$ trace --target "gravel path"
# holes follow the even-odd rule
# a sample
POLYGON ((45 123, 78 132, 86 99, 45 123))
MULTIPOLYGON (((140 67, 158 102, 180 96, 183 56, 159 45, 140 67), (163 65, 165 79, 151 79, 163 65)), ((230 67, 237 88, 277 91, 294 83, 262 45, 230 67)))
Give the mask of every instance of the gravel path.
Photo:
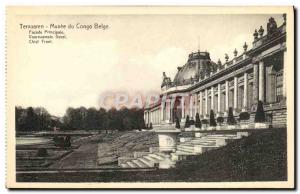
POLYGON ((133 156, 133 151, 148 151, 149 147, 153 147, 158 146, 158 139, 156 134, 148 132, 120 132, 112 134, 98 134, 92 137, 84 139, 80 141, 81 146, 77 149, 75 149, 72 153, 58 161, 54 162, 49 168, 68 169, 93 168, 105 167, 117 167, 117 161, 118 157, 123 156, 133 156))
POLYGON ((51 165, 50 168, 57 168, 61 169, 74 168, 97 168, 97 154, 98 146, 97 141, 101 139, 104 135, 100 134, 89 138, 85 139, 80 147, 67 156, 51 165))

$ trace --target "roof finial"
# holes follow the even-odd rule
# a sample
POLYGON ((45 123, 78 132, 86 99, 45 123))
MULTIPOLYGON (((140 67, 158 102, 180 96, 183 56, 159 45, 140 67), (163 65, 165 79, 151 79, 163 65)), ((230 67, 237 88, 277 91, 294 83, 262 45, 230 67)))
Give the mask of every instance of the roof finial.
POLYGON ((258 33, 256 28, 253 34, 254 38, 254 40, 255 42, 258 38, 258 33))
POLYGON ((264 32, 264 30, 262 26, 260 26, 259 31, 258 31, 261 38, 263 36, 264 32))
POLYGON ((284 21, 283 23, 285 26, 286 22, 286 13, 284 13, 283 15, 283 19, 284 21))
POLYGON ((235 57, 237 56, 238 52, 236 48, 235 49, 233 53, 235 57))
POLYGON ((246 52, 248 47, 247 43, 245 42, 243 46, 244 52, 246 52))
POLYGON ((228 61, 229 57, 227 53, 225 53, 225 59, 227 63, 228 61))

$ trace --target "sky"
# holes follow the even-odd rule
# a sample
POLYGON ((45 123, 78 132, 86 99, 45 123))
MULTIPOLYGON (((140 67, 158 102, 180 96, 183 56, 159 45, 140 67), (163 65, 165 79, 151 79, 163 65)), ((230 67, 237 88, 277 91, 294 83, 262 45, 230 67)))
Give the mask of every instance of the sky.
POLYGON ((63 116, 67 107, 77 107, 82 106, 99 108, 99 97, 108 92, 125 92, 131 94, 146 94, 153 91, 160 92, 160 87, 162 80, 162 71, 173 79, 177 71, 177 67, 185 64, 189 53, 199 50, 209 52, 212 60, 216 62, 220 58, 224 62, 224 54, 228 53, 231 60, 235 47, 240 54, 245 41, 251 49, 253 39, 253 32, 262 25, 266 32, 266 26, 269 18, 273 16, 279 25, 283 23, 281 15, 143 15, 114 15, 74 16, 43 16, 39 17, 25 16, 19 16, 16 21, 16 25, 20 23, 29 24, 47 24, 51 23, 62 24, 78 23, 85 24, 103 23, 109 25, 108 30, 66 30, 67 39, 54 41, 53 44, 28 44, 28 31, 15 28, 16 35, 11 45, 15 45, 13 62, 15 66, 11 81, 16 99, 16 105, 25 107, 30 106, 44 106, 52 115, 63 116))

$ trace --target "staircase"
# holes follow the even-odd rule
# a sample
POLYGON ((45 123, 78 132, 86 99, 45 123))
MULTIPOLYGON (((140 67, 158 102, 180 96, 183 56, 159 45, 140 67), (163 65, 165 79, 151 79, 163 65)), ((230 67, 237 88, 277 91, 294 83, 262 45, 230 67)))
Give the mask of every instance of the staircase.
POLYGON ((156 165, 154 164, 160 164, 158 163, 166 158, 166 156, 162 153, 158 152, 154 152, 154 153, 149 152, 149 153, 144 155, 137 158, 128 159, 128 161, 126 161, 120 164, 121 167, 124 168, 152 168, 156 165))
MULTIPOLYGON (((201 137, 197 137, 191 138, 184 142, 179 142, 177 145, 176 152, 171 153, 171 160, 176 161, 185 160, 189 156, 201 155, 203 153, 226 145, 230 142, 234 141, 243 137, 244 136, 248 136, 248 132, 237 132, 233 134, 207 134, 201 137)), ((129 158, 119 158, 118 160, 120 168, 152 168, 159 164, 161 160, 162 161, 166 159, 166 155, 158 151, 158 149, 154 150, 152 147, 149 152, 145 152, 135 153, 135 157, 129 158)))

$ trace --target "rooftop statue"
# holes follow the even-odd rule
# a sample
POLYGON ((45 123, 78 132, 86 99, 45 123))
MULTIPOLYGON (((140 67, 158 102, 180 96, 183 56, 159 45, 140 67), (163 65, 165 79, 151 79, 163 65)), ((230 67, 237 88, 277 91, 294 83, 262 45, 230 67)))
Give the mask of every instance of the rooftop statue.
POLYGON ((269 20, 269 22, 267 24, 267 32, 268 34, 272 34, 277 31, 277 24, 274 18, 272 16, 269 20))
POLYGON ((170 86, 171 85, 171 81, 170 77, 167 77, 165 72, 163 72, 163 80, 161 86, 162 87, 166 86, 170 86))

